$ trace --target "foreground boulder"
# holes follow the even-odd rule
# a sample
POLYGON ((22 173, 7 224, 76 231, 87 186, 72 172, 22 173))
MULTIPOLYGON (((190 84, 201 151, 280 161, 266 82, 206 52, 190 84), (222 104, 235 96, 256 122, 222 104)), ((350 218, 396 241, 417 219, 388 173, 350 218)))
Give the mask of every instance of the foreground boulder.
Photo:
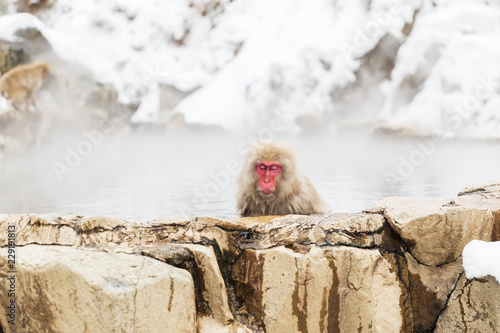
POLYGON ((408 292, 401 284, 397 275, 399 270, 392 256, 385 257, 378 250, 360 249, 345 246, 320 248, 315 246, 306 253, 280 247, 267 250, 248 250, 236 262, 233 274, 236 284, 236 295, 244 301, 250 313, 261 320, 267 332, 344 332, 363 331, 396 332, 403 328, 411 328, 411 322, 400 308, 400 302, 408 292))
MULTIPOLYGON (((495 279, 465 280, 460 256, 464 245, 472 239, 497 240, 500 220, 500 187, 497 183, 464 189, 456 199, 386 199, 369 212, 320 216, 270 216, 230 220, 189 217, 164 218, 148 222, 136 222, 107 217, 44 215, 0 215, 0 276, 5 277, 9 250, 16 251, 16 320, 20 331, 56 332, 77 331, 74 327, 87 327, 89 331, 112 331, 135 332, 149 331, 248 332, 449 332, 471 331, 494 332, 499 328, 499 284, 495 279)), ((15 331, 7 321, 8 289, 2 285, 0 289, 1 302, 0 323, 5 332, 15 331)))
MULTIPOLYGON (((56 246, 29 245, 17 249, 16 280, 16 326, 22 328, 18 332, 77 332, 84 328, 90 332, 196 332, 196 313, 193 280, 187 271, 173 267, 147 257, 124 254, 108 254, 101 252, 56 246)), ((6 285, 0 284, 1 308, 7 308, 11 297, 7 297, 6 285)), ((2 249, 0 264, 3 268, 8 266, 5 261, 7 249, 2 249)), ((13 326, 5 322, 5 314, 0 320, 3 326, 8 330, 13 326)))
POLYGON ((409 247, 411 253, 421 263, 434 266, 455 261, 459 257, 464 246, 473 239, 490 240, 495 222, 493 214, 491 210, 478 207, 465 207, 458 204, 455 200, 445 199, 387 198, 379 204, 392 228, 397 232, 409 247))

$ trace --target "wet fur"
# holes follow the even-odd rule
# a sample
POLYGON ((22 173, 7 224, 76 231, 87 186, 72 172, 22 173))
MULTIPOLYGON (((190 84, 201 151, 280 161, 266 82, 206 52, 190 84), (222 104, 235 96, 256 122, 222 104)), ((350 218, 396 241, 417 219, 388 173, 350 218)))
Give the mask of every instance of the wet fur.
POLYGON ((296 167, 295 156, 293 149, 289 145, 282 143, 258 143, 249 149, 245 162, 238 181, 237 207, 240 214, 244 216, 278 215, 295 214, 299 214, 304 215, 318 213, 326 213, 330 210, 328 206, 318 194, 313 186, 310 182, 296 167), (258 189, 259 177, 255 170, 256 164, 261 161, 280 161, 282 168, 282 172, 276 178, 275 192, 268 196, 262 194, 258 189))
POLYGON ((40 61, 35 63, 17 66, 6 73, 0 79, 0 92, 2 96, 8 99, 15 108, 20 110, 29 111, 30 105, 36 109, 36 105, 34 95, 49 74, 50 68, 48 64, 40 61))

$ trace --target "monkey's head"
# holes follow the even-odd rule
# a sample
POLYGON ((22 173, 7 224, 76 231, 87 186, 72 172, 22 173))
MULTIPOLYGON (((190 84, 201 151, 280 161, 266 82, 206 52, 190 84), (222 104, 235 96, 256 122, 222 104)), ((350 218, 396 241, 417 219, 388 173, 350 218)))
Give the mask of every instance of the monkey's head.
POLYGON ((284 143, 258 143, 251 147, 248 152, 245 163, 245 174, 251 175, 252 179, 250 183, 254 185, 259 195, 265 198, 271 198, 278 195, 286 187, 291 186, 288 175, 294 174, 295 170, 295 159, 292 147, 284 143))
POLYGON ((49 64, 43 61, 39 61, 35 63, 35 64, 37 68, 40 72, 43 79, 46 79, 48 76, 50 72, 50 68, 49 64))

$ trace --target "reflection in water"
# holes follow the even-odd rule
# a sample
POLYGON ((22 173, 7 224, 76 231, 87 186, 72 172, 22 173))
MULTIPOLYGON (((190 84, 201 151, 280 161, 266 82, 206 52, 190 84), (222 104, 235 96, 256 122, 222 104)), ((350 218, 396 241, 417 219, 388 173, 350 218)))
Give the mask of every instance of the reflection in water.
MULTIPOLYGON (((134 220, 147 220, 162 216, 189 215, 235 218, 236 174, 230 169, 232 164, 241 165, 245 154, 238 149, 246 147, 247 136, 221 135, 161 137, 150 135, 132 136, 125 138, 108 137, 84 156, 78 165, 65 170, 60 181, 53 169, 55 164, 67 165, 68 151, 75 149, 84 137, 77 136, 50 143, 19 156, 8 156, 0 172, 0 213, 66 213, 111 215, 134 220)), ((347 136, 324 137, 286 137, 278 138, 295 146, 299 165, 331 207, 334 212, 357 212, 371 207, 386 196, 454 197, 461 188, 475 183, 499 178, 500 153, 499 144, 495 142, 445 142, 436 144, 435 149, 416 166, 406 163, 413 152, 419 149, 418 140, 347 136), (399 178, 396 182, 390 180, 395 176, 399 178)))

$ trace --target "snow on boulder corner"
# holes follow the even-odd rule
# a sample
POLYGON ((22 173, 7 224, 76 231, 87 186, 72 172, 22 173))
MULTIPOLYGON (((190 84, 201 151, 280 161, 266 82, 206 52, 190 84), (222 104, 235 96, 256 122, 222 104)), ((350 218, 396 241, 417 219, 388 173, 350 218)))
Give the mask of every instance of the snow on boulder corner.
POLYGON ((463 265, 467 279, 482 278, 488 275, 494 276, 500 284, 500 242, 487 242, 479 240, 473 240, 466 245, 463 250, 463 265))

